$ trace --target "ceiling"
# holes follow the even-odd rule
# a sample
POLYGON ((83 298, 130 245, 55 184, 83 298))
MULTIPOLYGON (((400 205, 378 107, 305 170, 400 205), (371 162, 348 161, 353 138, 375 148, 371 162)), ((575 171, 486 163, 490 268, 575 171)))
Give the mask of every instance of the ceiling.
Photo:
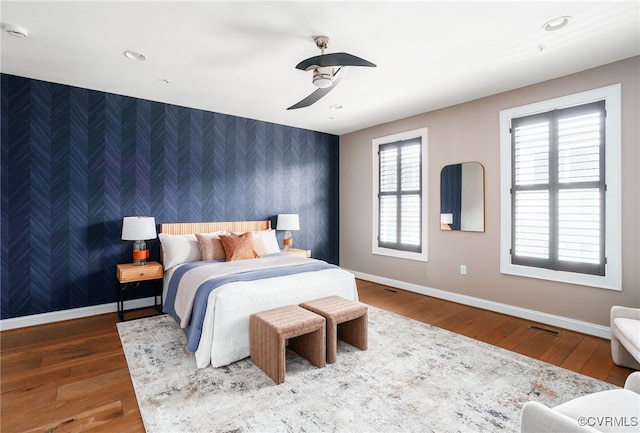
POLYGON ((23 26, 30 33, 25 40, 1 32, 1 57, 0 70, 4 73, 266 121, 340 135, 372 126, 562 76, 640 54, 640 2, 636 1, 466 1, 379 2, 241 1, 156 1, 118 2, 0 1, 2 27, 11 24, 23 26), (377 64, 376 68, 351 67, 333 91, 308 108, 285 110, 315 90, 310 72, 294 69, 299 61, 320 54, 312 38, 316 35, 328 35, 331 39, 327 52, 348 52, 377 64), (564 15, 573 17, 568 26, 550 33, 542 29, 543 23, 564 15), (126 49, 144 53, 146 61, 130 60, 122 54, 126 49))

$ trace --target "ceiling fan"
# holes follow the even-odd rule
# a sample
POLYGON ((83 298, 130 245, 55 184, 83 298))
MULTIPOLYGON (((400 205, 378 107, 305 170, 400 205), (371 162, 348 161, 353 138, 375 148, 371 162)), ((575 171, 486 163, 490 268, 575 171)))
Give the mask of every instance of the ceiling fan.
POLYGON ((302 61, 295 68, 306 71, 313 70, 313 84, 319 88, 302 100, 288 108, 287 110, 296 109, 310 106, 331 91, 341 80, 343 73, 343 68, 349 66, 355 66, 376 67, 376 65, 359 57, 344 52, 324 54, 329 42, 329 37, 325 36, 315 36, 314 40, 317 46, 321 51, 321 55, 315 56, 302 61))

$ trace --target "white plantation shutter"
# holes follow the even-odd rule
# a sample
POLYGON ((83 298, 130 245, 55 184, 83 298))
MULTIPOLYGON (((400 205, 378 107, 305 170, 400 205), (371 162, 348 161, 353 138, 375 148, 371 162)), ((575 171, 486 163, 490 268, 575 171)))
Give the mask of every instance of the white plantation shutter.
POLYGON ((549 223, 549 191, 516 191, 515 198, 515 255, 522 257, 530 257, 544 259, 549 259, 549 240, 550 236, 549 223))
POLYGON ((421 212, 421 146, 419 142, 411 144, 406 144, 401 147, 401 177, 400 181, 401 199, 400 216, 401 214, 400 234, 400 243, 406 245, 420 246, 421 212))
POLYGON ((398 198, 395 194, 397 189, 398 177, 398 153, 396 148, 387 147, 380 150, 380 179, 379 183, 380 191, 380 211, 379 238, 381 242, 390 243, 397 243, 397 229, 398 223, 397 206, 398 198))
POLYGON ((516 256, 543 259, 549 259, 549 241, 550 237, 549 222, 549 133, 550 125, 545 116, 535 116, 519 122, 519 127, 514 128, 514 181, 515 223, 514 250, 516 256))
POLYGON ((386 144, 379 146, 379 222, 378 245, 382 247, 408 251, 421 251, 422 197, 422 187, 421 170, 422 160, 420 139, 415 139, 386 144))
POLYGON ((379 241, 385 243, 397 243, 397 228, 398 224, 397 213, 397 197, 394 195, 380 196, 380 228, 379 241))
POLYGON ((558 259, 566 261, 600 264, 601 240, 600 192, 596 189, 584 189, 582 190, 563 190, 559 191, 558 228, 558 259))
POLYGON ((511 251, 512 263, 573 272, 604 275, 605 264, 604 245, 605 187, 604 164, 604 128, 605 118, 604 101, 592 103, 519 118, 512 120, 512 247, 511 251))

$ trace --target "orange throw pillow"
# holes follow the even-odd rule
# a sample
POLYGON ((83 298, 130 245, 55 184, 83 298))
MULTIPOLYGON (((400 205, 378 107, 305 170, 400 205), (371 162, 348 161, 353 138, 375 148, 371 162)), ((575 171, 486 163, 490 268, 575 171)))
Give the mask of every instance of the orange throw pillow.
POLYGON ((251 232, 247 232, 239 236, 237 235, 220 235, 220 240, 224 248, 226 255, 226 261, 230 261, 257 258, 259 257, 254 247, 253 236, 251 232))

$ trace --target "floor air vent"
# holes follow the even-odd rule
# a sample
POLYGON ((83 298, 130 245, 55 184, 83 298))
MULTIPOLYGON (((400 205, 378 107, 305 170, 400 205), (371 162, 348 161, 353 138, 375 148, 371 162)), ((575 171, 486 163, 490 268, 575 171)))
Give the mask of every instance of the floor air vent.
POLYGON ((528 326, 529 329, 533 329, 533 330, 545 332, 555 336, 558 336, 562 333, 559 331, 548 328, 543 327, 536 325, 532 324, 528 326))

